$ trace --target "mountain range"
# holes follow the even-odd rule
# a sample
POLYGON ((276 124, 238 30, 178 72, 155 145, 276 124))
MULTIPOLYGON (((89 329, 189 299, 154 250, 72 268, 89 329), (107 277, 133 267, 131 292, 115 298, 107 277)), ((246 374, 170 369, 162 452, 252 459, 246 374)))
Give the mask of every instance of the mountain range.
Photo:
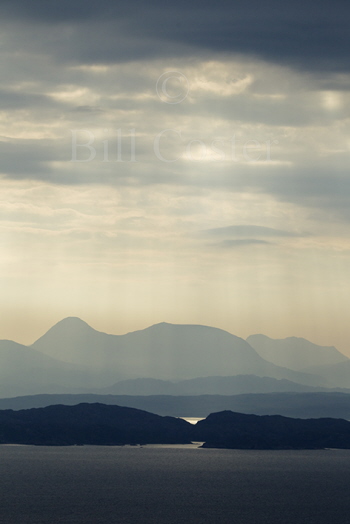
POLYGON ((313 376, 278 366, 263 359, 246 341, 227 332, 213 327, 192 325, 179 325, 160 323, 143 330, 121 335, 109 335, 96 331, 79 319, 67 318, 57 324, 32 345, 33 348, 49 356, 74 364, 82 363, 95 370, 108 383, 112 378, 119 380, 133 378, 153 378, 165 380, 181 380, 209 376, 229 376, 244 374, 282 378, 310 385, 319 385, 313 376))
POLYGON ((195 325, 180 325, 161 323, 142 330, 122 335, 111 335, 97 331, 78 318, 68 317, 55 325, 29 347, 6 340, 0 341, 0 397, 5 397, 43 393, 84 393, 149 395, 154 394, 185 395, 217 394, 226 395, 245 393, 264 393, 276 391, 321 391, 325 388, 350 388, 350 360, 334 348, 318 346, 304 339, 273 340, 263 335, 253 335, 246 340, 214 327, 195 325))
MULTIPOLYGON (((229 395, 252 393, 289 392, 289 391, 302 392, 330 391, 330 388, 303 385, 286 379, 277 379, 269 377, 262 377, 254 375, 237 375, 235 376, 217 376, 201 377, 174 382, 155 379, 150 379, 146 378, 123 380, 109 387, 96 389, 96 393, 100 394, 123 395, 229 395)), ((340 388, 336 388, 336 390, 350 393, 350 389, 340 388)))
POLYGON ((319 346, 303 338, 291 337, 283 339, 273 339, 261 334, 248 336, 247 341, 257 352, 261 357, 277 365, 298 371, 307 371, 316 366, 330 366, 345 362, 349 360, 346 356, 341 353, 333 346, 319 346))

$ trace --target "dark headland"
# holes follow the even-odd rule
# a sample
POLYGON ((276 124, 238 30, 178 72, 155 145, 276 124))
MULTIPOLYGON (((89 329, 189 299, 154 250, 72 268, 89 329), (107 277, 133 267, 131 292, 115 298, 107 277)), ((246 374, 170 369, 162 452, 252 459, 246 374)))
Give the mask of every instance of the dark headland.
POLYGON ((133 408, 123 407, 112 405, 82 403, 74 406, 56 405, 43 408, 35 408, 17 411, 9 410, 0 411, 0 444, 55 445, 61 446, 68 445, 114 445, 137 444, 185 444, 191 442, 191 425, 184 420, 171 417, 164 417, 133 408))
POLYGON ((266 416, 249 415, 230 411, 224 411, 211 414, 204 420, 198 422, 194 429, 197 439, 205 442, 203 447, 238 449, 263 449, 267 450, 280 449, 320 449, 329 448, 350 449, 350 422, 342 419, 325 418, 315 419, 296 419, 278 415, 266 416))
POLYGON ((178 444, 185 444, 194 441, 204 442, 203 447, 238 449, 316 449, 333 448, 350 449, 350 421, 329 418, 319 419, 295 419, 277 415, 269 416, 249 415, 227 411, 212 414, 195 425, 174 417, 164 417, 133 408, 111 405, 82 403, 74 406, 59 405, 15 411, 11 410, 0 410, 0 444, 15 444, 60 446, 73 445, 178 444))

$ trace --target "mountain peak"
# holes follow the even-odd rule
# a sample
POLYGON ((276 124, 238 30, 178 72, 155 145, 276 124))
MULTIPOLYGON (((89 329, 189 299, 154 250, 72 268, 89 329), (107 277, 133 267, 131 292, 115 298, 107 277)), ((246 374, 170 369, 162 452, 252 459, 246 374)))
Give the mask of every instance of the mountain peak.
POLYGON ((84 321, 78 317, 70 316, 72 317, 67 317, 61 320, 54 325, 53 328, 58 326, 61 327, 66 327, 64 328, 71 326, 78 327, 87 327, 91 329, 94 329, 84 321))
POLYGON ((97 333, 97 331, 84 321, 78 317, 72 317, 67 317, 63 319, 58 322, 47 331, 43 336, 45 337, 48 333, 63 334, 70 336, 85 335, 93 332, 97 333))
POLYGON ((47 342, 51 344, 53 339, 57 340, 63 343, 66 341, 73 341, 81 338, 86 339, 93 334, 98 332, 95 330, 84 321, 77 317, 66 317, 53 326, 31 346, 42 351, 42 345, 44 348, 47 342))

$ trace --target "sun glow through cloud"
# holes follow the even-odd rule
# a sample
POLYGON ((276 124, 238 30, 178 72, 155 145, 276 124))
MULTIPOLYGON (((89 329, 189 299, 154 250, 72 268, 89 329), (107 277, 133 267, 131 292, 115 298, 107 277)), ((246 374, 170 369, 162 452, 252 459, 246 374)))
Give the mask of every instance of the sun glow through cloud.
POLYGON ((49 3, 41 13, 34 13, 25 21, 10 11, 3 21, 2 86, 0 93, 0 168, 2 189, 0 207, 2 303, 0 307, 0 336, 28 343, 60 318, 73 314, 108 332, 120 333, 162 321, 215 325, 241 336, 260 331, 272 336, 299 335, 350 352, 347 313, 350 303, 343 286, 349 277, 349 214, 350 74, 347 69, 347 58, 338 50, 338 67, 330 68, 328 59, 312 55, 313 49, 288 48, 288 41, 299 42, 294 32, 271 50, 252 11, 252 24, 243 37, 237 26, 227 33, 225 24, 219 26, 222 40, 213 41, 206 30, 217 22, 204 11, 195 33, 184 21, 160 34, 153 31, 151 11, 136 38, 127 5, 125 14, 131 32, 127 36, 113 10, 103 23, 88 14, 83 21, 67 13, 67 21, 52 21, 49 3), (245 227, 243 236, 228 234, 230 228, 245 227), (202 231, 218 229, 226 233, 206 237, 202 231), (17 333, 11 314, 23 328, 17 333), (103 39, 99 41, 96 36, 103 26, 103 39), (284 231, 270 236, 266 231, 284 231))

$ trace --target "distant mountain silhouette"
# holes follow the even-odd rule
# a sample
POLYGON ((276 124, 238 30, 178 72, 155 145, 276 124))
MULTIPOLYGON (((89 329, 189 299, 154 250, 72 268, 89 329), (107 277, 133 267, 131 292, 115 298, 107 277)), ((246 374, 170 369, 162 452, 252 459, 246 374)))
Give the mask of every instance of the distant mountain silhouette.
POLYGON ((206 419, 198 422, 194 428, 194 435, 197 440, 205 441, 204 447, 240 449, 312 449, 335 448, 350 449, 350 422, 345 420, 328 418, 303 420, 284 417, 278 415, 268 416, 247 415, 230 411, 210 414, 206 419))
POLYGON ((314 373, 318 376, 322 376, 328 383, 337 384, 338 387, 343 388, 350 388, 350 360, 349 360, 335 364, 329 365, 316 365, 307 369, 310 373, 314 373))
POLYGON ((100 393, 144 395, 185 395, 218 394, 223 395, 293 391, 313 391, 333 387, 350 388, 350 360, 335 349, 315 345, 303 339, 291 338, 277 342, 262 335, 255 335, 247 338, 266 357, 294 368, 282 367, 266 360, 247 342, 223 330, 207 326, 191 325, 158 324, 142 330, 122 335, 111 335, 97 331, 78 318, 70 317, 57 323, 31 346, 26 346, 10 341, 0 341, 0 397, 4 397, 42 393, 100 393))
POLYGON ((5 396, 24 394, 38 393, 48 391, 59 393, 84 387, 95 387, 99 383, 94 381, 94 375, 89 369, 85 369, 83 365, 80 366, 66 363, 52 357, 46 355, 30 347, 25 346, 12 341, 4 340, 0 340, 0 396, 5 396))
POLYGON ((278 414, 289 417, 306 418, 316 418, 325 417, 350 419, 350 394, 331 392, 327 393, 274 393, 230 395, 208 395, 186 396, 158 395, 145 396, 127 395, 64 394, 44 394, 0 399, 0 409, 11 409, 18 410, 39 407, 46 407, 54 404, 75 405, 81 403, 99 403, 124 406, 144 410, 164 416, 187 417, 206 417, 211 413, 224 410, 261 415, 273 415, 278 414))
POLYGON ((303 338, 291 337, 283 339, 273 339, 261 334, 248 336, 247 341, 257 352, 264 359, 277 365, 298 371, 303 371, 312 372, 312 366, 318 366, 333 365, 346 362, 350 364, 350 360, 344 355, 338 351, 335 347, 321 346, 314 344, 303 338))
POLYGON ((210 376, 228 376, 245 374, 285 379, 306 385, 327 386, 326 381, 311 374, 297 372, 276 366, 263 359, 246 341, 227 332, 213 327, 190 325, 177 325, 161 323, 142 330, 122 335, 110 335, 96 331, 78 318, 67 318, 58 323, 31 346, 45 354, 64 361, 77 364, 83 363, 96 371, 104 382, 115 382, 122 379, 139 378, 153 378, 165 380, 179 380, 210 376))
POLYGON ((41 352, 63 361, 76 364, 80 364, 85 360, 87 366, 94 367, 98 369, 105 366, 103 358, 108 355, 108 351, 115 340, 120 337, 116 335, 109 335, 95 330, 82 320, 76 317, 69 317, 60 321, 51 328, 31 346, 41 352))
POLYGON ((268 377, 260 377, 253 375, 239 375, 230 377, 202 377, 175 382, 153 379, 143 378, 120 381, 111 386, 97 390, 96 393, 100 394, 127 395, 232 395, 251 393, 290 392, 298 392, 327 391, 327 388, 317 388, 300 384, 284 379, 276 379, 268 377))

